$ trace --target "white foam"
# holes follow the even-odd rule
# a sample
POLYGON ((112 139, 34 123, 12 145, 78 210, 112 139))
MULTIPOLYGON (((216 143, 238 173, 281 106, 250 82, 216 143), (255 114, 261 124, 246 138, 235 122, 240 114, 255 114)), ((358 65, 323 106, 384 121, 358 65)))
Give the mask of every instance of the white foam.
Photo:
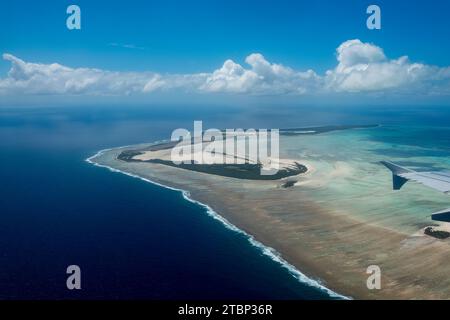
MULTIPOLYGON (((281 265, 284 268, 288 270, 290 274, 300 282, 320 290, 328 294, 330 297, 335 298, 343 299, 347 300, 352 298, 335 292, 323 285, 320 280, 312 279, 304 274, 291 264, 284 259, 274 248, 267 246, 256 240, 253 236, 238 228, 216 212, 209 206, 194 199, 190 198, 190 193, 186 190, 176 188, 165 185, 159 183, 140 176, 116 169, 106 165, 99 164, 92 159, 102 155, 103 153, 117 148, 102 149, 94 155, 86 159, 87 162, 96 166, 106 168, 113 172, 125 174, 125 175, 142 180, 161 187, 175 191, 181 192, 184 199, 190 202, 198 205, 206 209, 207 214, 211 217, 220 222, 228 229, 241 234, 247 238, 251 245, 259 249, 262 253, 281 265)), ((124 146, 119 148, 124 148, 128 146, 124 146)))

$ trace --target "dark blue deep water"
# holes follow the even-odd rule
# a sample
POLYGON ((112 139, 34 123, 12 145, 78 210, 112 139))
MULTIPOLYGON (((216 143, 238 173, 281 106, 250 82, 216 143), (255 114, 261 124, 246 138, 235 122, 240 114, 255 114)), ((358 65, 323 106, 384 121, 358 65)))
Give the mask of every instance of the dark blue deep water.
POLYGON ((184 200, 181 194, 86 163, 85 159, 104 148, 168 138, 172 130, 179 127, 192 128, 192 120, 204 120, 207 127, 289 127, 309 125, 366 123, 424 121, 446 126, 449 118, 431 110, 423 111, 374 110, 363 113, 351 109, 303 111, 281 112, 275 117, 271 109, 244 112, 231 108, 208 109, 123 107, 67 108, 0 108, 0 176, 1 180, 0 213, 0 299, 131 299, 135 298, 158 299, 234 298, 269 299, 328 299, 327 293, 301 283, 286 270, 253 247, 243 235, 229 230, 205 213, 205 209, 184 200), (66 290, 66 267, 73 264, 80 265, 82 274, 82 290, 66 290))

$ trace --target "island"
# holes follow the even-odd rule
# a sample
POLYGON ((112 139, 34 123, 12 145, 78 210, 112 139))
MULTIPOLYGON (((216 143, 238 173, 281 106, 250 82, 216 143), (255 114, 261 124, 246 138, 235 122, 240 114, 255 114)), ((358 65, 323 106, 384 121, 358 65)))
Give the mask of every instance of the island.
POLYGON ((173 164, 168 155, 177 142, 167 141, 114 148, 101 151, 87 160, 93 164, 182 192, 186 198, 204 206, 225 224, 249 236, 249 241, 270 249, 263 251, 292 271, 293 276, 328 291, 332 297, 344 298, 379 299, 450 299, 450 281, 447 264, 450 259, 450 242, 445 231, 439 231, 442 226, 432 224, 427 214, 435 206, 441 208, 448 199, 443 196, 414 185, 408 186, 408 192, 396 193, 392 191, 390 174, 378 163, 383 159, 383 150, 393 146, 379 140, 367 139, 368 135, 378 135, 384 128, 377 125, 359 126, 332 126, 280 129, 280 170, 275 176, 262 176, 258 174, 262 164, 250 163, 232 165, 218 164, 173 164), (382 287, 379 291, 367 288, 368 267, 373 265, 380 266, 382 287))

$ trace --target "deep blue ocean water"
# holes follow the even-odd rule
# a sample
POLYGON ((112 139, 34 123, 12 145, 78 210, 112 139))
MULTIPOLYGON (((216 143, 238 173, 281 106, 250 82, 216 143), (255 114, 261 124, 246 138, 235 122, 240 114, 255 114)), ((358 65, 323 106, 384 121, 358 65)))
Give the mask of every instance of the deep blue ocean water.
MULTIPOLYGON (((449 113, 439 108, 419 109, 372 109, 362 112, 356 108, 277 111, 270 109, 241 111, 234 108, 192 109, 185 108, 105 107, 83 107, 55 108, 0 108, 0 176, 2 183, 0 201, 0 299, 69 299, 73 298, 94 299, 131 299, 135 298, 158 299, 236 298, 241 299, 327 299, 328 295, 320 290, 301 283, 286 270, 252 246, 244 235, 228 230, 220 223, 207 215, 204 208, 186 201, 179 192, 169 190, 88 164, 85 159, 101 149, 168 138, 172 130, 179 127, 192 128, 192 120, 205 120, 205 126, 225 128, 247 127, 264 128, 335 124, 363 124, 382 123, 407 125, 412 123, 449 127, 449 113), (66 267, 73 264, 80 265, 82 274, 82 290, 69 291, 66 287, 66 267)), ((409 136, 394 143, 408 143, 409 136)), ((444 137, 440 143, 446 143, 450 137, 444 137)))

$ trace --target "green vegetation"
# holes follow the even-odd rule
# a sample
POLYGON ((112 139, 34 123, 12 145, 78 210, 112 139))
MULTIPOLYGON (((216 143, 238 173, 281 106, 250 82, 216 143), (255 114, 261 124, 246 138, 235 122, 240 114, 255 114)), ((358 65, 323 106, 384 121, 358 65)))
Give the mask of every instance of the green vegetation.
POLYGON ((450 237, 450 233, 445 231, 437 230, 435 230, 431 227, 427 227, 424 231, 425 234, 436 238, 439 239, 445 239, 449 237, 450 237))
POLYGON ((307 168, 296 162, 293 168, 287 168, 279 170, 275 175, 261 175, 261 164, 184 164, 177 165, 168 160, 153 159, 145 161, 145 162, 161 164, 193 171, 240 179, 257 180, 276 180, 307 172, 307 168))

